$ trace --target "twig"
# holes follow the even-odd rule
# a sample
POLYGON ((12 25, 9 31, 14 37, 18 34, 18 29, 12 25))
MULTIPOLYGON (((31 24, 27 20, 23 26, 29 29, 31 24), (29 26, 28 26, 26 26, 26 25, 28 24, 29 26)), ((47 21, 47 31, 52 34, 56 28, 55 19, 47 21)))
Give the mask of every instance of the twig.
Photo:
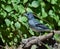
POLYGON ((52 37, 53 35, 53 33, 49 33, 48 35, 39 36, 39 37, 35 39, 30 41, 31 42, 26 43, 25 47, 24 45, 25 48, 31 46, 33 44, 38 43, 38 39, 39 41, 43 41, 52 37))

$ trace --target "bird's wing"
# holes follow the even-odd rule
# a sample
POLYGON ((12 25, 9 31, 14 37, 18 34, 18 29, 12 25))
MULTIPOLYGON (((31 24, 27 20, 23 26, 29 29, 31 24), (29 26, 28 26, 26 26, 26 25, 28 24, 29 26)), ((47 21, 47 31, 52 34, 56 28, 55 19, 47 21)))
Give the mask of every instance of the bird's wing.
POLYGON ((41 23, 40 23, 35 19, 31 20, 29 22, 30 25, 36 27, 38 29, 50 29, 48 27, 41 23))
POLYGON ((48 27, 41 23, 39 23, 35 18, 34 23, 36 27, 39 27, 43 29, 50 29, 48 27))
POLYGON ((37 26, 35 27, 39 27, 43 29, 50 29, 48 27, 43 24, 39 23, 35 25, 37 26))

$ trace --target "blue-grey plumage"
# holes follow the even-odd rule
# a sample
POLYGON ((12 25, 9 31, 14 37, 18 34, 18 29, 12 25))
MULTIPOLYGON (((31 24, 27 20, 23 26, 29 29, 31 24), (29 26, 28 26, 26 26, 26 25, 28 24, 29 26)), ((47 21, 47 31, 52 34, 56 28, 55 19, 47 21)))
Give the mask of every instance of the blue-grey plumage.
POLYGON ((27 16, 29 25, 31 27, 33 31, 39 32, 44 31, 50 31, 50 29, 46 26, 43 24, 38 22, 35 18, 32 12, 29 12, 24 15, 27 16))

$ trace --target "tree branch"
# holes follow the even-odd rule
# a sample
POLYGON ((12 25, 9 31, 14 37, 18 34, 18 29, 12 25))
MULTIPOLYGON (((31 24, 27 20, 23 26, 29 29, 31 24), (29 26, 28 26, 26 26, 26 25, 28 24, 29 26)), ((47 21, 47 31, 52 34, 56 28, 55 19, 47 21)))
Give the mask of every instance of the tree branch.
MULTIPOLYGON (((35 44, 39 42, 40 44, 40 41, 43 41, 47 39, 52 38, 54 34, 60 34, 60 31, 56 31, 49 33, 49 34, 36 37, 37 36, 35 36, 25 39, 21 42, 22 47, 26 48, 30 47, 32 44, 35 44)), ((20 48, 22 49, 24 48, 20 48)))

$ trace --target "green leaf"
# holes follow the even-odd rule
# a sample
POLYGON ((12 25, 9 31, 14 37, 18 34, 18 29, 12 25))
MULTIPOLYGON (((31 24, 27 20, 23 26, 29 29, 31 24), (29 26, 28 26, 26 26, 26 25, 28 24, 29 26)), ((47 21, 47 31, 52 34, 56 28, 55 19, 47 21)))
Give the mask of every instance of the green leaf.
POLYGON ((41 2, 41 6, 44 7, 45 7, 45 3, 43 2, 41 2))
MULTIPOLYGON (((15 31, 15 28, 13 24, 11 24, 12 31, 15 31)), ((11 23, 12 23, 12 22, 11 21, 11 23)))
POLYGON ((8 39, 9 38, 13 37, 13 33, 11 33, 8 35, 8 39))
POLYGON ((0 39, 2 39, 2 42, 5 43, 5 41, 3 37, 1 31, 0 33, 0 39))
POLYGON ((53 10, 49 10, 49 15, 52 16, 54 15, 53 10))
POLYGON ((0 26, 3 28, 3 25, 0 26))
POLYGON ((16 36, 14 39, 14 42, 17 42, 18 40, 16 36))
POLYGON ((47 0, 49 2, 52 0, 47 0))
POLYGON ((40 23, 43 23, 42 19, 41 21, 40 19, 40 23))
POLYGON ((55 34, 54 37, 56 40, 57 41, 59 41, 60 43, 60 34, 55 34))
POLYGON ((27 18, 25 17, 23 17, 19 16, 18 21, 20 22, 28 28, 28 24, 25 22, 27 22, 27 18))
POLYGON ((27 38, 27 34, 24 34, 24 38, 27 38))
POLYGON ((27 0, 23 0, 23 4, 27 3, 29 1, 27 0))
POLYGON ((33 12, 32 9, 28 8, 26 8, 26 11, 29 12, 33 12))
POLYGON ((13 3, 13 7, 15 11, 16 10, 18 13, 18 5, 13 3))
POLYGON ((60 26, 60 19, 58 22, 58 26, 60 26))
POLYGON ((27 22, 27 18, 25 17, 23 17, 19 16, 18 20, 21 22, 27 22))
POLYGON ((34 33, 30 27, 29 32, 31 35, 34 35, 34 33))
POLYGON ((4 10, 5 6, 4 3, 3 5, 2 3, 1 5, 4 10))
POLYGON ((21 17, 20 16, 19 21, 23 22, 27 22, 27 18, 25 17, 21 17))
POLYGON ((7 26, 10 26, 11 22, 9 19, 5 19, 5 22, 7 26))
POLYGON ((51 49, 47 43, 46 45, 44 45, 47 49, 51 49))
POLYGON ((10 43, 9 41, 9 45, 13 45, 14 42, 12 40, 10 43))
POLYGON ((1 0, 1 1, 6 2, 5 0, 1 0))
POLYGON ((17 2, 17 0, 11 0, 12 4, 14 2, 17 2))
POLYGON ((37 8, 39 6, 39 2, 37 1, 33 1, 31 5, 32 7, 37 8))
POLYGON ((23 14, 25 11, 24 6, 20 4, 18 7, 19 13, 23 14))
POLYGON ((38 47, 36 45, 32 45, 31 49, 36 49, 38 47))
POLYGON ((19 4, 20 2, 20 0, 11 0, 12 3, 19 4))
POLYGON ((57 0, 51 0, 52 5, 53 4, 56 4, 57 2, 57 0))
POLYGON ((46 13, 44 8, 42 8, 42 18, 43 18, 47 17, 47 13, 46 13))
POLYGON ((21 20, 21 21, 26 22, 27 22, 27 18, 26 17, 22 17, 21 20))
POLYGON ((19 22, 16 22, 15 25, 15 26, 18 30, 21 26, 19 22))
POLYGON ((59 20, 59 16, 57 15, 56 17, 56 15, 53 17, 56 21, 57 23, 59 20))
POLYGON ((8 14, 4 11, 0 11, 2 12, 0 14, 5 18, 7 15, 8 14))
POLYGON ((11 0, 8 0, 8 4, 11 4, 11 0))
POLYGON ((52 28, 52 26, 47 23, 46 26, 48 26, 51 30, 52 28))
POLYGON ((8 12, 12 11, 12 10, 11 6, 7 5, 4 9, 8 12))
POLYGON ((15 14, 10 15, 16 20, 17 20, 17 15, 15 14))

